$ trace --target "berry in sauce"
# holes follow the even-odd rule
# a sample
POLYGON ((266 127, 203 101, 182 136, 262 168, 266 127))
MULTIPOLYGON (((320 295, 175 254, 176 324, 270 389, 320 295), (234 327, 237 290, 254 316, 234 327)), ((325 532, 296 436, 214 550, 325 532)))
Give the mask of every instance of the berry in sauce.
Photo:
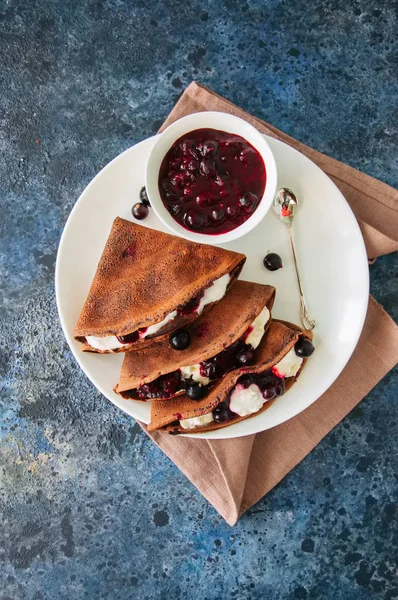
POLYGON ((239 208, 237 206, 233 206, 229 205, 226 209, 226 214, 229 219, 233 220, 237 216, 239 208))
POLYGON ((207 389, 198 382, 190 381, 191 382, 186 382, 186 388, 185 392, 188 397, 193 400, 200 400, 203 396, 206 390, 207 389))
POLYGON ((175 394, 180 389, 181 375, 180 369, 169 374, 164 375, 149 383, 145 384, 130 392, 124 393, 124 397, 136 397, 142 400, 146 399, 161 398, 169 398, 175 394))
POLYGON ((213 357, 200 363, 200 374, 212 380, 224 377, 229 372, 234 369, 247 364, 251 364, 254 360, 254 351, 251 345, 246 344, 242 337, 230 346, 213 357))
POLYGON ((226 422, 230 420, 236 416, 229 408, 229 403, 225 401, 219 404, 213 411, 213 418, 216 423, 221 423, 226 422))
POLYGON ((147 330, 147 328, 141 328, 130 334, 129 334, 122 336, 117 336, 118 341, 123 344, 129 344, 138 341, 147 330))
POLYGON ((199 211, 193 208, 184 212, 183 217, 183 221, 186 226, 186 228, 191 230, 198 231, 204 228, 205 222, 205 218, 203 214, 199 211))
POLYGON ((252 381, 251 376, 249 375, 244 375, 239 378, 239 383, 246 389, 251 385, 252 381))
POLYGON ((214 160, 212 159, 204 159, 200 162, 199 169, 200 173, 203 177, 207 179, 211 178, 215 178, 217 174, 216 164, 214 160))
POLYGON ((218 149, 218 144, 216 141, 212 140, 208 140, 203 143, 200 143, 197 147, 198 150, 203 157, 210 157, 215 155, 218 149))
POLYGON ((198 206, 203 207, 209 204, 209 199, 208 194, 199 194, 198 196, 197 194, 195 201, 198 206))
POLYGON ((220 222, 224 219, 225 215, 225 211, 224 211, 223 207, 220 206, 219 208, 214 208, 211 212, 211 216, 212 220, 216 222, 220 222))
POLYGON ((276 393, 275 388, 271 385, 263 389, 262 394, 265 400, 269 400, 273 399, 276 395, 276 393))
POLYGON ((239 206, 247 213, 251 213, 257 206, 259 201, 257 197, 253 194, 250 192, 246 192, 239 200, 239 206))
POLYGON ((181 204, 177 204, 179 203, 175 204, 171 204, 169 209, 171 214, 175 216, 182 212, 182 208, 181 204))
POLYGON ((239 352, 237 356, 237 359, 240 365, 244 366, 252 364, 254 361, 255 355, 254 351, 251 346, 248 346, 248 347, 239 352))

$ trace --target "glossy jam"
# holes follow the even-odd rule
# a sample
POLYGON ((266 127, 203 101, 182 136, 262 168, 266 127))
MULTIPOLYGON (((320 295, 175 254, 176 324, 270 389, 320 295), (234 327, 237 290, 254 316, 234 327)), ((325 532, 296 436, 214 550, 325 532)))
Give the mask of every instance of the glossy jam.
POLYGON ((272 369, 270 369, 258 374, 247 374, 240 377, 237 383, 242 384, 246 389, 252 384, 256 384, 262 392, 265 399, 269 400, 277 396, 283 395, 285 391, 285 378, 282 378, 273 373, 272 369))
POLYGON ((200 373, 201 375, 209 378, 210 380, 222 378, 230 371, 241 366, 252 363, 255 357, 252 347, 244 342, 242 338, 235 342, 230 346, 212 358, 200 363, 200 373), (249 360, 243 360, 247 358, 249 360))
POLYGON ((123 344, 128 344, 133 343, 139 340, 144 335, 147 330, 147 328, 141 328, 130 334, 128 334, 124 336, 116 336, 118 341, 123 344))
POLYGON ((266 182, 266 171, 263 159, 256 149, 242 137, 213 129, 199 129, 186 134, 177 140, 168 152, 162 162, 159 173, 159 189, 162 200, 168 211, 179 224, 189 230, 211 235, 225 233, 234 229, 246 221, 256 209, 264 193, 266 182))
POLYGON ((180 388, 181 374, 181 370, 176 371, 162 376, 154 381, 144 385, 137 389, 135 397, 142 399, 169 398, 175 395, 180 388))

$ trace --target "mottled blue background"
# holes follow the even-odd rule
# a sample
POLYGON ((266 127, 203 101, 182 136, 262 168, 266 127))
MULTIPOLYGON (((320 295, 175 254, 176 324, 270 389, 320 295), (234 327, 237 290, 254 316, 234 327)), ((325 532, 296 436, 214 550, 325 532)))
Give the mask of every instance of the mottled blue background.
MULTIPOLYGON (((0 192, 1 336, 0 363, 2 411, 0 489, 1 494, 0 599, 191 599, 397 599, 397 478, 396 442, 398 435, 397 372, 389 374, 358 407, 271 493, 230 528, 187 480, 135 425, 96 391, 77 367, 63 338, 54 300, 54 263, 61 231, 74 202, 95 174, 115 155, 155 132, 187 84, 194 78, 293 136, 397 187, 398 91, 397 3, 390 0, 246 1, 161 1, 9 0, 0 4, 0 192)), ((371 293, 397 318, 397 259, 387 255, 371 267, 371 293)))

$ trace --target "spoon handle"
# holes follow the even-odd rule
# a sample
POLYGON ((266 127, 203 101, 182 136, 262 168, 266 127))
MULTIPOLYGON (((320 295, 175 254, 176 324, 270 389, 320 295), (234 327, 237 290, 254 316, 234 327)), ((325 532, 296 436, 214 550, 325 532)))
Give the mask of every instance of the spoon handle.
POLYGON ((310 318, 307 305, 304 296, 299 268, 292 234, 291 227, 288 227, 289 236, 291 245, 294 262, 297 278, 299 290, 301 307, 301 320, 303 327, 307 330, 311 330, 315 328, 316 322, 310 318))

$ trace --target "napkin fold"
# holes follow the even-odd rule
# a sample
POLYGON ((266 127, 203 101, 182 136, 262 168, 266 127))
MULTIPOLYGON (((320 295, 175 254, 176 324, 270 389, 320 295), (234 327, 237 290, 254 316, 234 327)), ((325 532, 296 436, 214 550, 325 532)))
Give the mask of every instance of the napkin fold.
MULTIPOLYGON (((365 324, 358 344, 349 362, 337 380, 314 404, 294 418, 274 428, 257 434, 239 438, 222 440, 205 440, 167 435, 159 431, 148 433, 144 424, 140 424, 147 433, 207 499, 230 525, 234 525, 242 513, 254 504, 271 489, 315 447, 325 435, 341 421, 398 362, 398 327, 378 303, 370 296, 365 324)), ((259 130, 294 147, 315 162, 334 182, 348 201, 359 223, 370 260, 398 249, 398 191, 383 183, 305 145, 261 120, 254 117, 200 84, 193 82, 186 89, 163 125, 160 131, 179 118, 194 112, 213 110, 234 114, 248 121, 259 130)))

